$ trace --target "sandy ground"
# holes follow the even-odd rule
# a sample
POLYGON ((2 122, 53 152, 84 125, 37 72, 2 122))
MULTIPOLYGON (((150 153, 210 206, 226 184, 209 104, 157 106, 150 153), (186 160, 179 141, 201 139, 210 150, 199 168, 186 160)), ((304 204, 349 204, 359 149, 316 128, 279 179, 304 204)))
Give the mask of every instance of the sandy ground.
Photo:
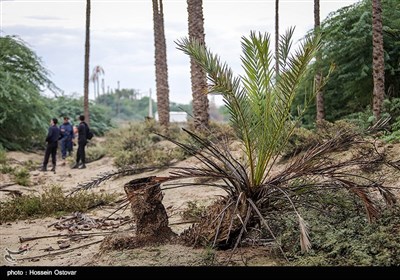
MULTIPOLYGON (((195 249, 177 245, 169 245, 124 251, 120 252, 110 252, 106 254, 98 254, 100 243, 77 249, 72 249, 102 240, 105 236, 90 236, 86 238, 74 241, 70 241, 68 237, 57 237, 38 239, 21 243, 20 238, 68 234, 68 230, 60 230, 51 225, 60 220, 52 217, 47 218, 9 222, 1 225, 0 248, 0 266, 72 266, 115 265, 137 265, 141 266, 166 265, 207 265, 214 261, 214 257, 210 259, 210 250, 195 249), (46 255, 61 251, 59 245, 69 241, 71 246, 66 249, 72 251, 57 255, 46 255), (10 254, 8 250, 15 252, 23 248, 29 248, 26 252, 19 254, 10 254), (7 253, 10 257, 6 257, 7 253)), ((79 183, 86 182, 103 173, 115 170, 112 164, 112 158, 106 157, 88 164, 86 169, 71 169, 68 163, 64 166, 57 166, 56 172, 50 172, 30 171, 32 186, 12 185, 2 189, 19 191, 25 194, 38 194, 42 192, 44 187, 55 184, 60 185, 67 194, 76 188, 79 183)), ((191 224, 181 224, 182 220, 180 213, 187 206, 187 202, 194 201, 204 205, 208 204, 219 195, 224 195, 221 190, 215 188, 195 186, 176 189, 165 190, 163 202, 166 207, 172 230, 179 234, 191 224)), ((153 172, 106 181, 91 191, 114 193, 121 199, 125 197, 123 185, 132 179, 156 174, 160 176, 168 175, 169 169, 158 173, 153 172)), ((12 152, 6 154, 13 164, 17 165, 30 160, 39 166, 43 159, 43 155, 30 153, 12 152)), ((84 214, 91 219, 108 217, 120 204, 107 206, 99 207, 84 214)), ((12 182, 8 176, 0 174, 0 186, 12 182)), ((130 215, 129 209, 124 212, 120 211, 113 215, 114 218, 122 218, 130 215)), ((195 163, 194 159, 188 159, 176 165, 190 166, 195 163)), ((112 230, 128 230, 135 227, 129 223, 112 230)), ((6 191, 1 191, 0 196, 2 200, 10 198, 10 193, 6 191)), ((89 231, 79 231, 85 233, 101 232, 99 230, 93 229, 89 231)), ((225 258, 222 253, 221 258, 225 258)))
MULTIPOLYGON (((228 251, 215 251, 208 249, 195 249, 174 244, 130 250, 116 251, 104 253, 99 252, 100 242, 105 236, 92 236, 91 234, 102 230, 94 229, 79 232, 90 235, 83 239, 73 240, 60 236, 38 239, 21 243, 20 238, 68 234, 68 230, 60 230, 51 225, 60 220, 53 217, 4 223, 0 225, 0 266, 117 266, 171 266, 238 265, 280 265, 278 261, 271 258, 269 247, 242 248, 233 255, 228 251), (60 244, 69 243, 69 247, 65 250, 60 249, 60 244), (24 249, 29 249, 19 255, 11 253, 24 249)), ((12 185, 2 188, 0 192, 0 200, 9 199, 11 193, 3 190, 12 190, 19 191, 25 194, 37 194, 43 191, 44 187, 54 184, 60 185, 67 194, 76 187, 79 183, 86 182, 105 172, 115 170, 112 164, 112 158, 106 157, 97 161, 87 164, 87 169, 71 169, 70 165, 58 166, 56 173, 50 172, 30 171, 32 186, 27 187, 16 185, 12 185)), ((178 234, 191 225, 183 223, 179 212, 184 210, 188 201, 196 201, 202 204, 208 204, 219 196, 224 194, 221 190, 213 188, 196 186, 176 189, 165 190, 163 202, 167 210, 171 227, 178 234)), ((123 185, 132 179, 151 175, 166 176, 170 170, 165 170, 161 172, 151 172, 107 181, 91 191, 114 193, 121 199, 125 197, 123 185)), ((43 154, 11 152, 6 155, 13 164, 17 165, 30 160, 39 166, 43 159, 43 154)), ((91 219, 98 219, 107 217, 117 209, 119 204, 102 206, 84 214, 91 219)), ((393 159, 400 158, 400 144, 388 145, 388 155, 393 159)), ((135 226, 129 222, 122 226, 112 227, 105 231, 120 230, 133 230, 135 226)), ((400 188, 400 174, 386 180, 390 185, 400 188)), ((8 175, 0 174, 0 187, 12 182, 8 175)), ((194 166, 197 162, 192 158, 176 164, 182 166, 194 166)), ((129 209, 124 212, 120 211, 112 216, 116 219, 125 217, 130 215, 129 209)))

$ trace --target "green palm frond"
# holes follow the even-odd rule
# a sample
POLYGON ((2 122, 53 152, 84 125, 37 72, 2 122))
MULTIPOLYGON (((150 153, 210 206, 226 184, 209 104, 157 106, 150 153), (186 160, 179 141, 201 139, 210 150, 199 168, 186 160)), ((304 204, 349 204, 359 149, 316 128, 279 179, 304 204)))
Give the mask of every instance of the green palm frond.
POLYGON ((178 47, 177 48, 193 58, 205 71, 208 75, 207 76, 209 82, 208 87, 209 93, 221 94, 224 98, 224 101, 230 114, 232 124, 241 139, 247 139, 246 132, 249 128, 246 123, 245 109, 243 111, 243 105, 247 102, 246 93, 241 86, 241 79, 234 76, 233 72, 226 63, 222 63, 217 55, 215 55, 210 51, 200 42, 194 39, 190 41, 189 39, 184 38, 176 43, 178 47))
POLYGON ((280 69, 285 69, 287 68, 287 64, 288 58, 289 57, 292 46, 292 39, 294 32, 295 28, 291 26, 284 34, 280 35, 280 38, 278 44, 278 55, 280 67, 280 69))
MULTIPOLYGON (((294 129, 295 123, 291 118, 290 110, 300 82, 303 78, 307 68, 319 45, 319 39, 315 37, 309 37, 300 45, 299 49, 292 54, 291 49, 294 28, 288 30, 286 34, 281 36, 280 47, 280 60, 282 72, 275 81, 275 77, 273 55, 270 49, 270 36, 266 34, 251 32, 248 38, 242 37, 242 54, 241 58, 244 75, 239 77, 234 77, 232 70, 200 42, 184 38, 177 42, 178 49, 192 57, 205 71, 208 75, 209 87, 209 92, 222 94, 230 116, 232 125, 243 144, 247 160, 248 176, 251 188, 260 186, 267 176, 270 168, 294 129)), ((315 95, 315 90, 310 94, 315 95)))
POLYGON ((185 129, 182 129, 199 145, 200 149, 196 148, 189 144, 182 143, 167 136, 159 135, 175 144, 196 158, 206 166, 203 168, 177 168, 177 170, 173 172, 173 180, 194 177, 221 179, 225 182, 226 187, 222 187, 229 193, 239 193, 243 191, 249 192, 251 189, 246 170, 242 164, 233 157, 229 150, 220 150, 214 143, 207 139, 202 138, 194 133, 185 129))

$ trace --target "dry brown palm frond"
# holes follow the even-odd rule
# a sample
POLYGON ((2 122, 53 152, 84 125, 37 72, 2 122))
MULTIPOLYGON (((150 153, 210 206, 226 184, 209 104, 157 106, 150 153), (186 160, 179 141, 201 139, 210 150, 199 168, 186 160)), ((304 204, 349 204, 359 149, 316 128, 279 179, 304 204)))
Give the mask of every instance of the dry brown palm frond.
POLYGON ((114 171, 103 173, 99 175, 95 178, 90 180, 90 181, 83 183, 79 183, 76 188, 67 195, 67 197, 73 194, 78 191, 85 190, 99 186, 102 182, 109 180, 112 178, 117 178, 122 176, 126 176, 138 174, 164 168, 166 167, 164 166, 149 167, 141 168, 137 168, 132 166, 128 166, 128 167, 114 171))
POLYGON ((247 225, 251 217, 252 213, 252 208, 250 207, 248 207, 244 222, 243 220, 242 223, 242 228, 237 238, 234 246, 232 250, 232 252, 228 261, 229 262, 233 256, 235 251, 240 243, 242 242, 242 237, 245 231, 246 232, 247 232, 246 227, 247 229, 247 225))
POLYGON ((248 232, 247 229, 247 225, 250 219, 252 212, 252 208, 250 207, 248 207, 246 215, 244 221, 242 221, 242 228, 240 233, 237 239, 234 247, 233 250, 234 251, 242 240, 242 235, 243 237, 244 232, 248 232))
POLYGON ((400 160, 396 160, 398 161, 390 161, 386 162, 386 164, 400 171, 400 160))
POLYGON ((223 209, 223 212, 218 216, 219 218, 219 222, 215 232, 214 242, 213 240, 212 246, 215 247, 217 243, 218 236, 220 231, 221 225, 224 219, 225 215, 225 211, 223 209))
MULTIPOLYGON (((200 149, 191 145, 182 143, 168 137, 159 135, 174 143, 196 158, 206 166, 202 169, 204 177, 213 177, 218 176, 227 180, 230 184, 234 195, 237 196, 241 191, 250 192, 250 183, 246 169, 243 165, 233 157, 229 150, 222 150, 214 143, 207 139, 201 137, 190 131, 183 129, 200 147, 200 149)), ((197 168, 193 168, 190 172, 192 176, 196 170, 201 171, 197 168)), ((176 172, 179 175, 183 175, 182 170, 176 172)))
POLYGON ((271 235, 272 238, 279 248, 284 258, 288 261, 288 260, 285 253, 277 239, 274 233, 271 229, 266 219, 264 218, 266 217, 262 215, 260 211, 256 205, 250 198, 247 199, 251 207, 253 208, 257 215, 260 219, 262 223, 267 229, 271 235))
POLYGON ((207 208, 207 216, 201 219, 200 222, 195 224, 190 228, 184 231, 181 235, 182 239, 187 243, 195 246, 200 245, 209 245, 211 244, 216 247, 229 247, 237 242, 239 236, 243 235, 242 231, 248 228, 247 224, 250 218, 247 213, 248 209, 244 203, 245 200, 241 199, 235 199, 224 197, 207 208))
POLYGON ((396 203, 397 200, 395 195, 389 191, 385 188, 384 189, 381 185, 377 185, 376 187, 379 191, 383 198, 384 198, 387 205, 392 206, 396 203))
MULTIPOLYGON (((363 204, 366 211, 367 217, 369 222, 371 222, 377 218, 378 218, 379 214, 376 203, 373 202, 366 191, 364 186, 357 185, 356 183, 340 178, 336 179, 343 184, 343 186, 353 193, 359 198, 363 204)), ((368 186, 371 187, 373 186, 368 186)))
POLYGON ((368 127, 367 132, 369 133, 373 133, 384 129, 387 128, 388 124, 391 119, 390 115, 389 117, 380 119, 372 125, 373 126, 368 127))
POLYGON ((236 201, 234 211, 233 209, 233 214, 231 215, 231 219, 228 230, 228 235, 229 235, 232 229, 234 221, 234 220, 237 216, 238 218, 243 225, 243 222, 240 216, 240 211, 238 214, 238 209, 240 205, 243 205, 243 199, 245 200, 246 198, 244 192, 241 192, 238 197, 236 201))
POLYGON ((303 253, 308 252, 311 248, 311 243, 309 239, 309 227, 308 225, 301 216, 297 213, 298 220, 299 222, 300 236, 300 240, 301 252, 303 253))
POLYGON ((330 172, 331 170, 340 168, 349 163, 338 162, 340 163, 333 163, 333 160, 328 156, 342 147, 344 143, 351 144, 350 140, 356 138, 356 134, 350 134, 346 132, 345 136, 338 134, 334 137, 318 145, 311 147, 301 155, 292 158, 286 169, 278 174, 274 177, 268 179, 267 183, 273 185, 279 185, 284 183, 297 177, 301 177, 307 175, 321 175, 330 172))
POLYGON ((300 238, 300 244, 302 252, 308 252, 311 247, 311 242, 310 244, 309 236, 308 225, 300 215, 297 210, 292 198, 289 196, 288 191, 290 191, 290 189, 286 190, 278 186, 270 186, 274 188, 275 188, 280 192, 282 193, 285 198, 290 204, 293 210, 296 214, 299 222, 300 238))

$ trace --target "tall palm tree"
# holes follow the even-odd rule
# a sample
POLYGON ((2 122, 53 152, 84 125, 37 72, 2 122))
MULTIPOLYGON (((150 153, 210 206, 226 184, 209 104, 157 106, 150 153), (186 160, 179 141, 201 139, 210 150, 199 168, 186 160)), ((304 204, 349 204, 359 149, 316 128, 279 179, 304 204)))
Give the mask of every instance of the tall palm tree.
POLYGON ((167 60, 165 35, 164 26, 163 9, 163 5, 162 0, 152 0, 153 8, 154 37, 155 53, 155 61, 156 83, 157 107, 159 118, 160 124, 164 127, 168 127, 169 123, 169 96, 168 73, 167 60))
MULTIPOLYGON (((94 88, 94 97, 96 100, 96 94, 98 98, 99 95, 100 97, 100 86, 99 77, 105 73, 103 68, 100 66, 98 65, 93 68, 91 78, 90 76, 90 80, 93 82, 94 88)), ((104 89, 103 92, 104 94, 104 89)))
POLYGON ((279 0, 276 0, 275 3, 275 70, 276 78, 279 74, 279 33, 279 0))
POLYGON ((382 105, 385 93, 384 60, 383 34, 382 25, 382 9, 381 0, 372 0, 372 13, 373 19, 372 23, 373 27, 373 81, 374 85, 373 94, 373 112, 376 122, 380 119, 381 115, 382 105))
MULTIPOLYGON (((195 119, 194 125, 196 129, 203 129, 208 127, 209 121, 209 103, 207 95, 207 78, 205 72, 192 57, 190 58, 191 64, 191 81, 193 104, 193 115, 195 119)), ((203 13, 202 0, 187 0, 188 8, 188 30, 190 40, 194 39, 204 45, 205 45, 204 22, 203 13)))
POLYGON ((105 93, 105 82, 103 77, 101 81, 102 94, 104 95, 105 93))
MULTIPOLYGON (((315 77, 315 84, 318 89, 316 96, 316 104, 317 118, 316 116, 317 123, 325 119, 324 98, 322 90, 320 86, 321 82, 322 76, 321 72, 319 68, 319 63, 321 59, 321 57, 318 53, 316 56, 316 63, 317 67, 315 77)), ((315 32, 319 32, 320 26, 320 1, 318 0, 314 0, 314 26, 315 32)))
POLYGON ((91 6, 91 2, 92 1, 88 0, 86 2, 86 26, 85 39, 85 43, 84 74, 84 113, 86 122, 89 124, 90 121, 89 116, 89 68, 90 46, 90 18, 91 6))

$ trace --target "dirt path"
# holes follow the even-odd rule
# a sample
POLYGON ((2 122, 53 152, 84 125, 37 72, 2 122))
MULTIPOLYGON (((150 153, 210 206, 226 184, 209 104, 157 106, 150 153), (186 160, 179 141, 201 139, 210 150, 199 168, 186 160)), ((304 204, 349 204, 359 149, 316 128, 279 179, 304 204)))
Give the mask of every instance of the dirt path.
MULTIPOLYGON (((20 238, 65 234, 68 234, 68 230, 60 230, 50 225, 60 220, 53 217, 48 218, 9 222, 1 225, 0 248, 0 266, 58 266, 111 265, 115 258, 111 256, 95 256, 99 251, 99 243, 58 255, 43 256, 43 255, 56 253, 60 251, 60 245, 70 241, 64 237, 46 238, 21 243, 20 238), (12 257, 6 257, 8 249, 14 252, 27 247, 29 250, 20 254, 8 254, 12 257)), ((37 194, 42 192, 44 187, 57 184, 67 193, 76 188, 78 183, 86 182, 105 172, 109 172, 116 169, 112 166, 112 158, 106 157, 88 164, 86 169, 71 169, 69 165, 57 166, 56 172, 50 172, 30 171, 32 186, 27 187, 16 185, 5 187, 9 190, 19 191, 25 194, 37 194)), ((218 195, 224 194, 219 190, 208 187, 189 187, 182 189, 173 189, 164 191, 164 198, 163 202, 168 212, 171 228, 178 234, 191 224, 180 224, 182 220, 179 212, 183 210, 189 201, 196 201, 207 204, 218 195)), ((166 245, 155 249, 150 248, 138 249, 140 257, 130 265, 154 265, 155 257, 150 257, 154 252, 163 251, 162 256, 168 256, 163 263, 160 257, 159 265, 196 265, 203 261, 191 259, 202 259, 201 250, 195 250, 177 245, 166 245), (177 256, 173 258, 172 251, 176 252, 177 256), (186 260, 183 256, 189 256, 186 260), (172 257, 175 261, 171 262, 172 257)), ((106 181, 91 191, 113 193, 122 199, 125 195, 123 185, 132 179, 156 174, 162 176, 167 175, 169 171, 165 170, 161 172, 153 172, 106 181)), ((31 161, 39 166, 43 156, 38 154, 11 152, 6 155, 15 166, 27 161, 31 161)), ((108 216, 118 208, 119 204, 97 208, 85 214, 89 219, 100 219, 108 216)), ((101 240, 105 236, 91 236, 90 234, 101 231, 94 229, 80 232, 88 233, 89 237, 75 241, 71 241, 68 250, 101 240)), ((125 217, 130 215, 129 209, 124 212, 120 211, 113 215, 114 219, 125 217)), ((1 174, 1 186, 13 181, 7 175, 1 174)), ((123 226, 111 230, 126 230, 135 226, 128 223, 123 226)), ((4 200, 9 196, 9 192, 0 192, 0 199, 4 200)), ((187 165, 194 163, 193 159, 189 159, 178 164, 187 165)), ((128 254, 130 260, 132 255, 128 254)))

